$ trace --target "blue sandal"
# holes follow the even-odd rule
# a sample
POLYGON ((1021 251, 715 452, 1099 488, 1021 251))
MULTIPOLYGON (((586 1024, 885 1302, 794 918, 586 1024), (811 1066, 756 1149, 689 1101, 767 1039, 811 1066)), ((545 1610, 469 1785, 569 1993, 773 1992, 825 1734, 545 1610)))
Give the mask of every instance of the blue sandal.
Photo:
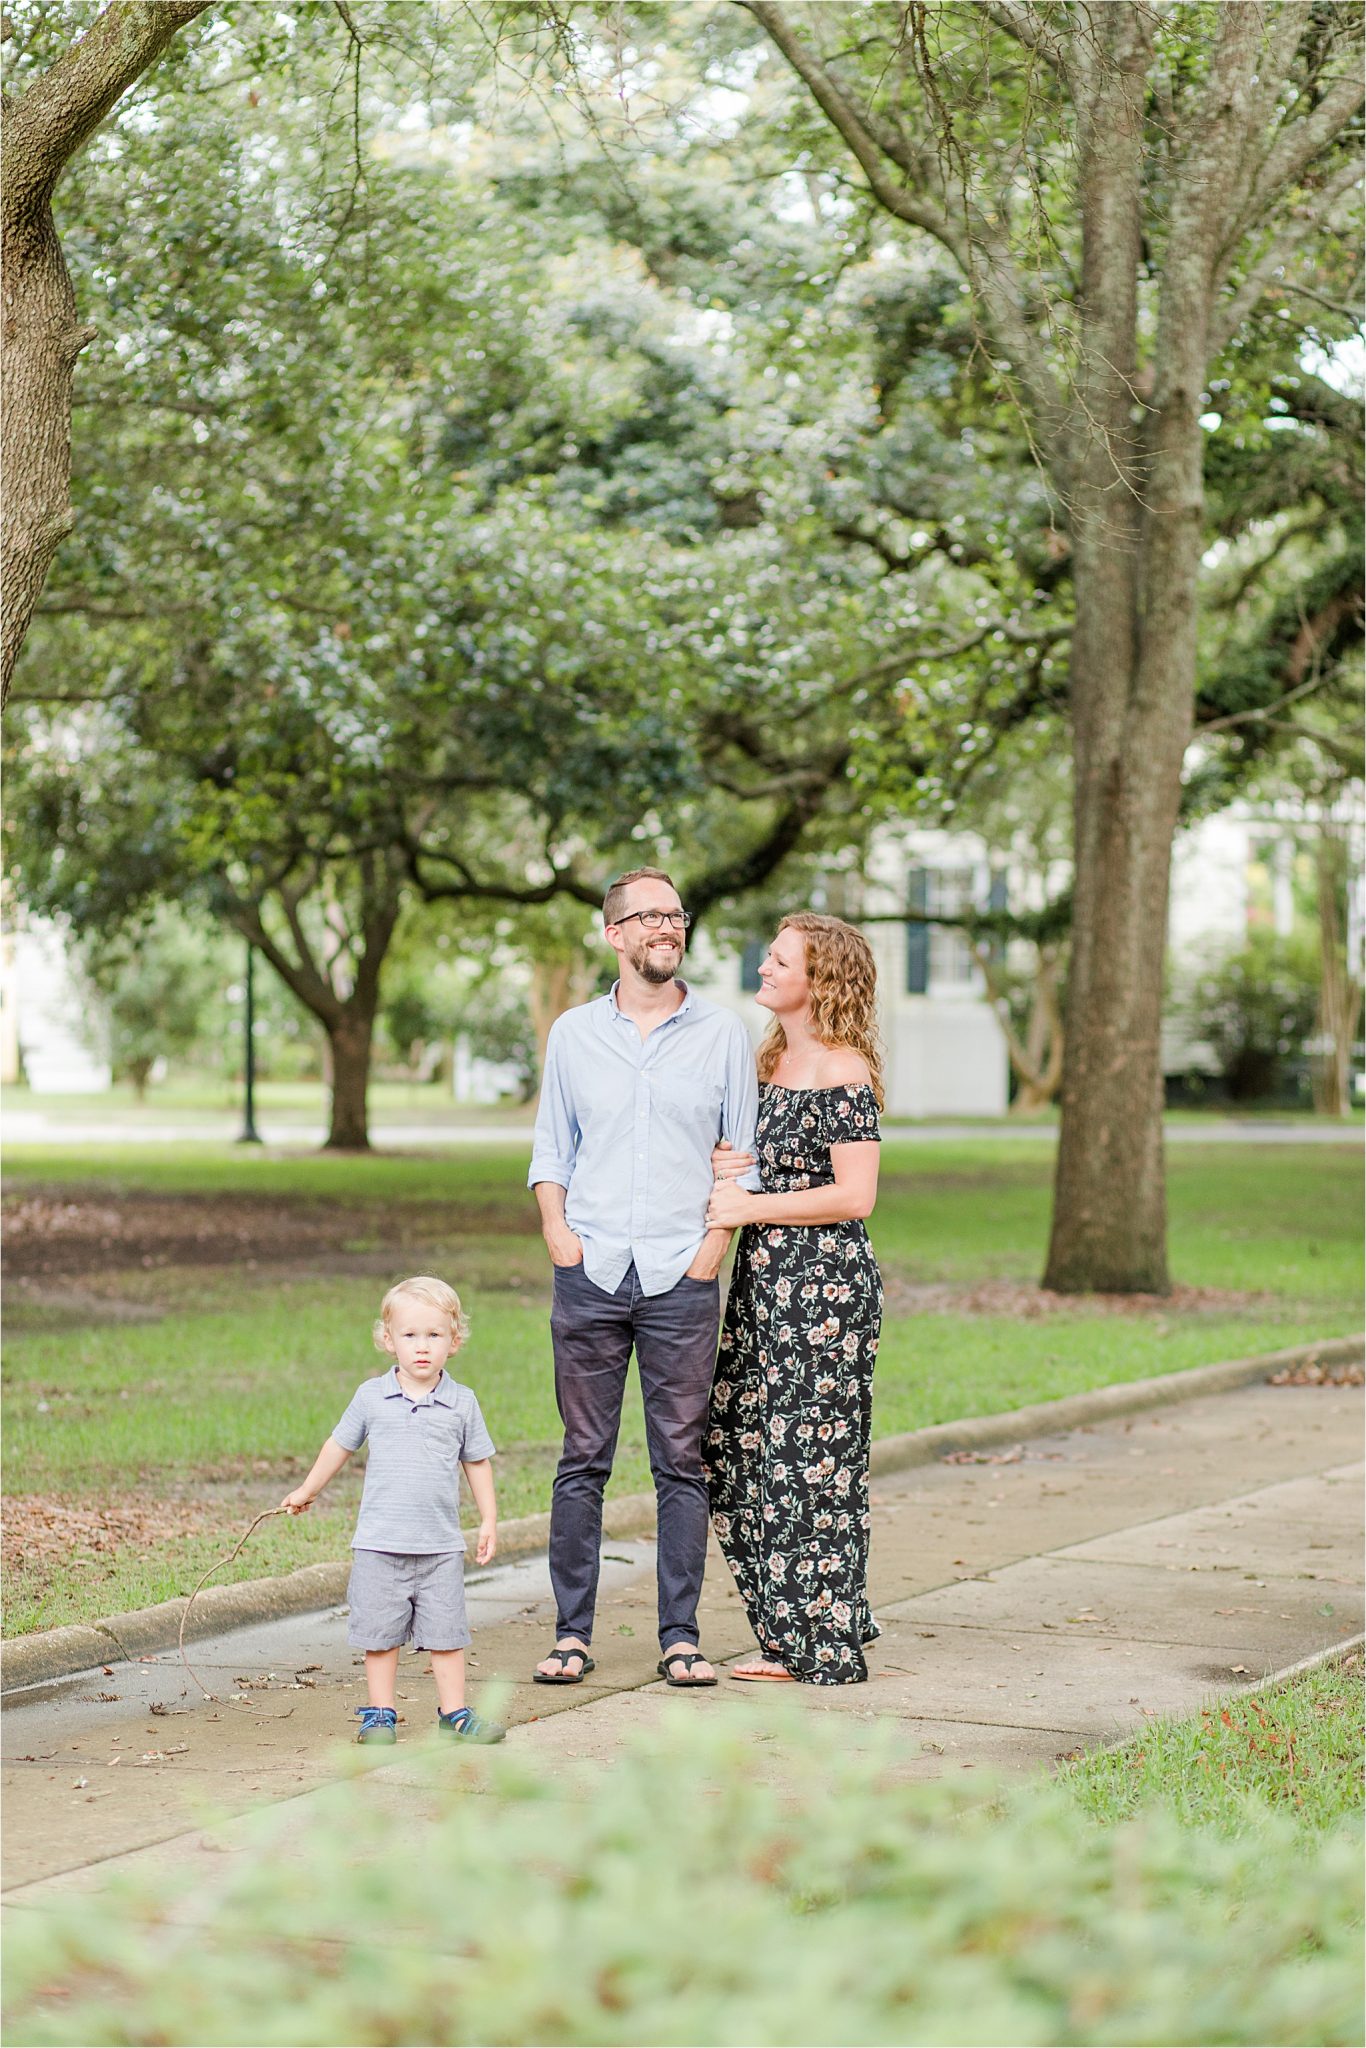
POLYGON ((362 1744, 392 1744, 396 1742, 396 1725, 397 1717, 395 1709, 366 1706, 354 1710, 362 1723, 355 1740, 362 1744))
POLYGON ((458 1739, 477 1744, 495 1744, 504 1741, 507 1731, 503 1725, 479 1718, 470 1708, 465 1707, 448 1714, 438 1713, 438 1729, 458 1739))

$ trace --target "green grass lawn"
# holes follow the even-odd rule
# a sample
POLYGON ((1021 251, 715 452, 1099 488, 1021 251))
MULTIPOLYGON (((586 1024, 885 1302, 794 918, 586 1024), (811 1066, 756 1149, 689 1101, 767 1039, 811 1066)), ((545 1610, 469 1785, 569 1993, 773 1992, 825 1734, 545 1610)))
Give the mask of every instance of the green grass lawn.
POLYGON ((1060 1777, 1085 1812, 1108 1826, 1161 1803, 1187 1828, 1213 1828, 1226 1835, 1254 1831, 1268 1808, 1287 1814, 1306 1838, 1361 1815, 1363 1784, 1363 1657, 1360 1650, 1271 1688, 1217 1702, 1192 1719, 1159 1719, 1123 1746, 1093 1753, 1065 1768, 1060 1777))
MULTIPOLYGON (((548 1278, 519 1148, 480 1148, 403 1158, 266 1157, 228 1147, 13 1148, 8 1160, 8 1192, 247 1196, 338 1205, 340 1254, 327 1274, 247 1272, 233 1265, 122 1270, 97 1276, 109 1312, 142 1311, 146 1321, 103 1320, 73 1275, 74 1307, 57 1292, 10 1309, 6 1364, 6 1493, 98 1504, 189 1500, 195 1514, 163 1537, 100 1551, 81 1541, 41 1568, 8 1571, 5 1634, 118 1611, 184 1593, 248 1518, 298 1480, 360 1379, 381 1366, 368 1334, 385 1279, 346 1271, 346 1254, 421 1243, 425 1261, 459 1286, 474 1324, 460 1372, 477 1390, 498 1444, 500 1510, 504 1518, 546 1507, 558 1441, 547 1322, 548 1278)), ((874 1406, 879 1435, 1059 1397, 1070 1392, 1349 1332, 1358 1327, 1358 1247, 1361 1165, 1350 1148, 1180 1147, 1169 1164, 1173 1275, 1186 1287, 1232 1291, 1233 1299, 1135 1316, 1098 1313, 1086 1302, 1046 1316, 920 1311, 916 1288, 1030 1282, 1041 1270, 1048 1222, 1051 1152, 1044 1144, 974 1139, 949 1145, 887 1145, 873 1237, 890 1289, 874 1406)), ((248 1578, 346 1554, 358 1480, 350 1471, 308 1518, 265 1525, 225 1578, 248 1578)), ((620 1493, 648 1486, 642 1417, 632 1389, 612 1488, 620 1493)))

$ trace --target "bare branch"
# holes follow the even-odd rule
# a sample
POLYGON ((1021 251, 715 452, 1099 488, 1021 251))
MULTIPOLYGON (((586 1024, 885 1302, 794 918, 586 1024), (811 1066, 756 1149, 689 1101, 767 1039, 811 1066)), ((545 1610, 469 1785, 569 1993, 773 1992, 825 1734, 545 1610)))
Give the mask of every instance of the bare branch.
POLYGON ((986 0, 985 11, 997 26, 1021 45, 1060 73, 1065 69, 1061 43, 1053 37, 1028 0, 986 0))
POLYGON ((1052 645, 1071 638, 1073 631, 1071 624, 1061 624, 1045 628, 1028 628, 1008 619, 991 619, 980 624, 959 640, 945 646, 922 649, 913 658, 918 661, 935 661, 955 658, 972 651, 997 633, 1015 645, 1030 647, 1052 645))
POLYGON ((543 884, 515 883, 478 876, 460 856, 446 849, 427 846, 412 837, 402 844, 408 874, 427 901, 450 900, 485 900, 527 906, 549 903, 562 894, 596 908, 601 904, 603 889, 579 876, 572 867, 555 870, 551 880, 543 884), (441 881, 423 871, 423 862, 440 863, 453 870, 457 880, 441 881))
POLYGON ((1262 9, 1255 5, 1236 4, 1218 9, 1215 45, 1210 56, 1208 83, 1190 122, 1191 141, 1181 164, 1171 207, 1171 222, 1163 274, 1163 307, 1174 336, 1183 336, 1188 346, 1199 344, 1198 314, 1213 278, 1249 143, 1253 118, 1260 103, 1256 83, 1261 44, 1262 9))
POLYGON ((955 218, 940 200, 922 188, 932 174, 930 157, 897 149, 869 109, 856 105, 793 29, 776 0, 736 0, 754 16, 801 79, 860 164, 874 198, 896 218, 933 236, 953 257, 967 280, 972 284, 988 331, 1027 400, 1031 427, 1042 455, 1050 461, 1059 454, 1067 407, 1027 311, 1027 294, 1003 235, 998 233, 966 192, 963 196, 963 218, 955 218), (894 162, 906 175, 921 178, 921 188, 890 177, 884 159, 894 162))
POLYGON ((1282 280, 1282 289, 1312 300, 1329 311, 1361 325, 1364 307, 1333 300, 1323 293, 1309 286, 1288 280, 1282 280))
POLYGON ((1268 707, 1257 707, 1200 723, 1196 729, 1200 735, 1229 729, 1245 724, 1272 720, 1278 711, 1318 690, 1327 678, 1317 673, 1268 707))
POLYGON ((1210 324, 1210 352, 1212 357, 1228 345, 1274 280, 1303 250, 1311 228, 1322 223, 1338 200, 1361 181, 1361 166, 1354 158, 1344 162, 1315 194, 1312 202, 1295 209, 1294 215, 1253 264, 1239 286, 1220 305, 1210 324))
POLYGON ((1279 196, 1300 180, 1317 158, 1341 135, 1366 98, 1359 63, 1332 85, 1309 114, 1286 122, 1257 176, 1235 227, 1238 238, 1268 214, 1279 196))
POLYGON ((949 250, 965 273, 971 268, 971 253, 964 233, 934 199, 901 186, 888 177, 881 157, 892 154, 881 137, 874 133, 867 110, 858 109, 790 27, 781 8, 772 0, 738 0, 760 23, 852 151, 879 202, 896 217, 927 232, 949 250))

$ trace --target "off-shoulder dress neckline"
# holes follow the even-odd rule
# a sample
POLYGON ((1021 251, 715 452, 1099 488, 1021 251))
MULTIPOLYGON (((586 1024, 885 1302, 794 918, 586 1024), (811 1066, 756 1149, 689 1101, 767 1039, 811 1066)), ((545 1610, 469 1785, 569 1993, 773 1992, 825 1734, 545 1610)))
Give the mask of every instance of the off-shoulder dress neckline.
POLYGON ((820 1086, 797 1088, 770 1081, 760 1082, 761 1088, 772 1089, 788 1094, 811 1095, 840 1092, 872 1091, 870 1082, 825 1084, 820 1086))

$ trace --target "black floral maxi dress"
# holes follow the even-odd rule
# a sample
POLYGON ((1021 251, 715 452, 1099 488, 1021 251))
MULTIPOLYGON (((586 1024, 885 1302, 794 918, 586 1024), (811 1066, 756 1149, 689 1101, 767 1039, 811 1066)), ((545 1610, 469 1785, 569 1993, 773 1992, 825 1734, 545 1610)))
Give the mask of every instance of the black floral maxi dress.
MULTIPOLYGON (((838 1684, 867 1679, 863 1647, 880 1633, 867 1602, 868 1482, 872 1378, 882 1311, 881 1277, 862 1220, 824 1225, 751 1225, 742 1230, 729 1294, 703 1451, 715 1530, 762 1651, 803 1683, 838 1684)), ((791 1091, 771 1084, 761 1089, 756 1150, 765 1194, 832 1185, 831 1145, 879 1141, 877 1103, 869 1085, 791 1091)))

